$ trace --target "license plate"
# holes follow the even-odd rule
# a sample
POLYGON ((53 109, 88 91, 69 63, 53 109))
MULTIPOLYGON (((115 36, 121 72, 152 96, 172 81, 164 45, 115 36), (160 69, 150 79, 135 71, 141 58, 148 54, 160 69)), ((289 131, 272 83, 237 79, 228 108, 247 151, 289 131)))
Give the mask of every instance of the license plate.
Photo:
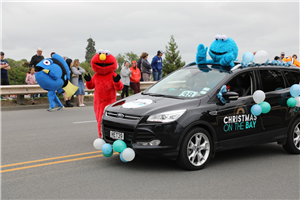
POLYGON ((110 137, 113 139, 120 140, 124 140, 124 133, 119 132, 115 131, 110 131, 110 137))

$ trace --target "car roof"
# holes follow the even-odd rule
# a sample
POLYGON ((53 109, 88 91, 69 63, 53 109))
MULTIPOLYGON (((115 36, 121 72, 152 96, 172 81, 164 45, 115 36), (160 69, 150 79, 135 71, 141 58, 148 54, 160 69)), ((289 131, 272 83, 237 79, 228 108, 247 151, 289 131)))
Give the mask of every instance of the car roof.
MULTIPOLYGON (((221 68, 221 65, 217 64, 200 64, 200 66, 202 65, 211 68, 211 70, 217 70, 221 72, 225 72, 225 71, 231 74, 231 73, 235 73, 243 71, 250 69, 266 69, 287 70, 300 71, 300 67, 298 67, 294 65, 289 66, 289 67, 273 65, 267 64, 269 65, 253 66, 254 67, 250 66, 245 68, 241 67, 243 66, 239 63, 241 62, 234 62, 235 66, 229 71, 227 71, 221 68)), ((183 67, 183 68, 192 67, 194 68, 198 66, 197 65, 196 62, 192 62, 183 67)))

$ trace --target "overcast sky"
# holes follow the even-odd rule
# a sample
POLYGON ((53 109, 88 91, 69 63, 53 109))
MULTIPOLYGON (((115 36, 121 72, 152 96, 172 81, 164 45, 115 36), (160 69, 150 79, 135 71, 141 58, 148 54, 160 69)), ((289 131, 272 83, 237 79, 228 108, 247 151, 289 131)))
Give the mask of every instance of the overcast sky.
POLYGON ((5 53, 5 57, 20 60, 24 58, 28 60, 35 54, 38 47, 42 48, 44 57, 50 57, 50 53, 54 51, 60 55, 84 61, 87 43, 87 39, 91 36, 96 43, 96 49, 110 50, 114 56, 132 51, 139 56, 143 51, 149 53, 149 62, 158 50, 165 50, 167 44, 170 40, 170 36, 174 35, 177 44, 183 61, 190 62, 194 61, 197 47, 201 43, 208 47, 214 40, 215 35, 226 35, 231 38, 237 43, 239 50, 238 58, 241 59, 245 52, 263 50, 268 51, 271 60, 283 50, 288 55, 297 54, 299 58, 299 2, 172 2, 48 2, 13 2, 5 1, 1 3, 2 23, 2 49, 5 53))

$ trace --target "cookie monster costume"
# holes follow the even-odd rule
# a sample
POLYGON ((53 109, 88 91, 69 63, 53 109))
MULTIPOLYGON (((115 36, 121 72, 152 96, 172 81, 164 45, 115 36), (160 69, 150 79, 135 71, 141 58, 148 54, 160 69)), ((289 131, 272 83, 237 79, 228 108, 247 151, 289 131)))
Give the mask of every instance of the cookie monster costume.
POLYGON ((196 58, 196 64, 219 64, 221 65, 228 70, 235 66, 233 61, 235 61, 238 55, 238 48, 234 40, 233 40, 225 35, 219 36, 221 35, 215 35, 215 40, 211 45, 209 50, 209 54, 212 59, 213 60, 207 60, 206 55, 207 57, 207 53, 208 47, 204 48, 206 47, 202 44, 199 44, 197 51, 196 58))
POLYGON ((69 68, 66 62, 61 56, 57 54, 53 54, 52 58, 48 58, 43 60, 36 65, 41 71, 35 74, 36 80, 37 82, 43 89, 48 91, 48 98, 50 105, 50 106, 47 111, 53 111, 55 107, 55 104, 57 104, 59 108, 57 109, 60 110, 64 107, 56 95, 55 91, 57 90, 58 94, 64 91, 67 92, 68 97, 72 96, 77 90, 79 88, 75 86, 69 81, 70 79, 70 75, 69 68))
POLYGON ((120 80, 120 76, 114 72, 117 68, 118 65, 116 59, 110 52, 111 51, 99 49, 93 57, 91 61, 91 67, 95 73, 92 79, 89 74, 84 76, 86 81, 86 85, 88 89, 94 89, 94 109, 98 125, 98 129, 99 137, 102 138, 101 131, 101 123, 103 112, 106 106, 116 101, 116 91, 119 91, 123 89, 123 84, 120 80))

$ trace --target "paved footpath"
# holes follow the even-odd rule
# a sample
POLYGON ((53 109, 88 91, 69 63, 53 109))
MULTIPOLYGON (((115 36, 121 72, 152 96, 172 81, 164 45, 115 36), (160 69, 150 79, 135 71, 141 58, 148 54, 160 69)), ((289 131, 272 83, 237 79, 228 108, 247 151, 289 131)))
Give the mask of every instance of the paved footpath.
POLYGON ((179 168, 174 161, 162 159, 150 159, 138 157, 131 163, 122 163, 117 154, 109 158, 103 157, 101 151, 96 151, 92 144, 97 135, 97 126, 92 105, 82 108, 76 107, 50 113, 44 109, 1 111, 1 118, 1 156, 2 160, 1 167, 1 199, 299 199, 299 167, 300 155, 288 155, 282 147, 274 143, 226 151, 218 153, 205 169, 198 171, 186 171, 179 168))

